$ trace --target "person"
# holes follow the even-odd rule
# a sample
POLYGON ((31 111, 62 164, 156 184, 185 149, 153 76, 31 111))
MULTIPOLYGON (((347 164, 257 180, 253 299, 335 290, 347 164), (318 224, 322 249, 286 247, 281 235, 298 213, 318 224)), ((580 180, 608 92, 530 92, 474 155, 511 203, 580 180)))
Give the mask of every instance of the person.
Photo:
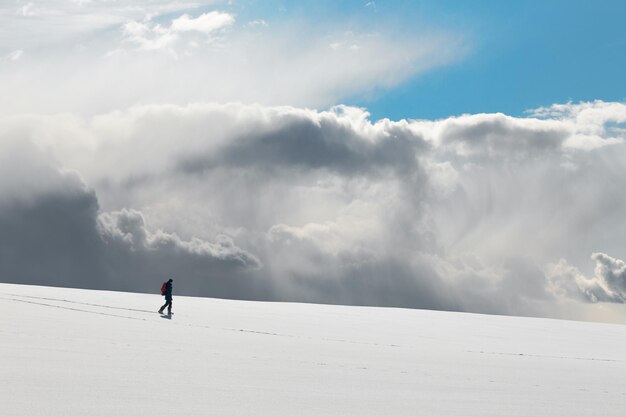
POLYGON ((168 307, 168 315, 172 315, 172 287, 173 279, 170 278, 167 282, 166 284, 165 299, 165 304, 160 308, 158 312, 162 314, 165 308, 168 307))

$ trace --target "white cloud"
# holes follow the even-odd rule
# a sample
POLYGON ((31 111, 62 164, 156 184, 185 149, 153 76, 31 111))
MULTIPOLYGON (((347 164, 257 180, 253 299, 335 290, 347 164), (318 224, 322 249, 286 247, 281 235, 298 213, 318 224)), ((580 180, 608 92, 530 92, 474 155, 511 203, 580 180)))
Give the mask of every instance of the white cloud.
POLYGON ((27 17, 37 16, 40 12, 31 1, 18 9, 18 13, 22 16, 27 17))
POLYGON ((11 61, 17 61, 23 56, 24 52, 23 50, 16 50, 7 55, 7 58, 11 61))
POLYGON ((574 148, 579 147, 590 149, 617 143, 623 141, 623 130, 614 125, 626 123, 626 103, 608 103, 598 100, 593 102, 558 104, 547 107, 541 107, 530 112, 537 117, 549 117, 572 121, 576 125, 577 135, 569 138, 566 146, 574 148))
POLYGON ((324 108, 337 104, 345 97, 365 96, 382 89, 390 88, 431 69, 457 61, 469 51, 469 44, 462 35, 442 30, 398 35, 393 27, 357 27, 339 19, 325 21, 324 25, 275 19, 270 26, 264 19, 254 19, 239 25, 235 20, 236 5, 219 3, 224 10, 206 11, 213 2, 173 2, 165 0, 144 0, 137 2, 96 0, 87 2, 51 0, 40 11, 37 3, 23 2, 9 6, 0 5, 0 57, 17 50, 28 51, 28 60, 22 60, 19 66, 0 66, 0 83, 8 87, 4 93, 14 99, 0 102, 0 113, 5 114, 62 112, 96 114, 129 107, 139 103, 240 102, 273 105, 288 104, 301 107, 324 108), (17 8, 32 9, 34 3, 41 13, 31 19, 16 15, 17 8))
POLYGON ((136 44, 142 49, 147 50, 155 50, 170 47, 177 39, 177 35, 168 29, 156 24, 152 24, 149 22, 138 22, 132 21, 124 24, 124 32, 127 36, 127 40, 136 44))
POLYGON ((269 25, 266 20, 261 19, 257 19, 257 20, 248 21, 247 26, 254 27, 269 27, 269 25))
POLYGON ((52 36, 45 35, 38 25, 21 22, 22 27, 5 29, 25 36, 11 40, 29 53, 29 60, 18 68, 0 67, 0 82, 8 88, 5 93, 15 98, 9 102, 0 102, 0 112, 7 114, 26 112, 71 112, 95 114, 132 106, 139 103, 240 102, 274 105, 288 104, 304 107, 326 107, 336 104, 344 97, 368 94, 379 89, 390 88, 414 76, 458 59, 465 51, 463 40, 447 34, 397 37, 390 33, 351 32, 332 27, 325 30, 276 24, 262 31, 246 26, 231 25, 224 31, 231 15, 206 13, 204 18, 166 19, 161 16, 146 19, 141 13, 138 18, 122 20, 124 16, 81 13, 64 17, 44 17, 40 25, 52 31, 52 36), (57 32, 52 29, 57 24, 69 25, 73 32, 57 32), (172 19, 186 27, 204 30, 176 31, 172 19), (333 50, 328 44, 343 45, 333 50))
POLYGON ((256 257, 238 248, 230 237, 226 235, 220 235, 215 243, 210 242, 194 237, 186 241, 182 239, 175 233, 170 233, 160 230, 153 232, 148 229, 142 212, 134 210, 122 209, 121 211, 101 213, 98 218, 98 227, 105 241, 116 241, 123 242, 131 252, 161 253, 166 256, 170 253, 181 253, 201 258, 214 259, 232 263, 243 268, 260 268, 260 262, 256 257))
POLYGON ((173 31, 180 32, 184 32, 195 31, 209 34, 232 25, 235 21, 234 17, 230 14, 216 11, 202 14, 195 18, 185 14, 172 21, 171 28, 173 31))
POLYGON ((73 52, 77 44, 87 41, 94 46, 102 47, 101 43, 109 43, 109 47, 118 40, 112 35, 122 25, 130 21, 142 21, 148 16, 158 16, 168 13, 173 13, 195 8, 208 2, 174 2, 170 0, 146 0, 131 2, 126 0, 116 1, 101 0, 85 1, 48 0, 37 3, 20 1, 16 11, 14 2, 0 2, 0 50, 8 48, 36 49, 46 57, 45 50, 52 50, 58 57, 73 52))
POLYGON ((148 20, 140 22, 136 21, 127 22, 123 27, 123 31, 126 36, 126 40, 135 44, 144 50, 157 50, 173 47, 177 41, 186 42, 188 45, 195 42, 193 38, 187 39, 182 38, 183 34, 190 32, 203 33, 206 37, 229 26, 234 23, 234 17, 230 14, 215 11, 203 14, 195 18, 185 14, 173 20, 169 26, 165 26, 148 20))
POLYGON ((626 303, 626 263, 603 253, 594 253, 590 258, 596 262, 594 275, 588 279, 576 267, 569 265, 563 258, 557 263, 549 264, 546 273, 552 285, 552 291, 559 295, 579 298, 594 303, 603 302, 626 303))

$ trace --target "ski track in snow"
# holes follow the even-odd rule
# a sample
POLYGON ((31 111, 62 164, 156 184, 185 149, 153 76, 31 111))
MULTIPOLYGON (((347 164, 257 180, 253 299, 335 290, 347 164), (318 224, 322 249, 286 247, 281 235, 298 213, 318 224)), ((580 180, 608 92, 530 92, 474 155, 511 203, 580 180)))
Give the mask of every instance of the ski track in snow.
POLYGON ((87 303, 69 300, 65 299, 61 299, 48 297, 40 297, 20 295, 21 294, 6 293, 5 295, 16 297, 43 300, 54 301, 58 301, 67 303, 99 307, 111 309, 115 309, 140 312, 153 313, 155 311, 136 309, 119 307, 103 305, 101 304, 87 303))
MULTIPOLYGON (((46 297, 39 297, 8 293, 4 293, 12 298, 0 297, 1 299, 38 305, 49 307, 102 315, 121 318, 146 321, 148 319, 100 312, 40 302, 25 300, 16 297, 31 299, 51 301, 96 307, 137 312, 147 313, 154 316, 155 311, 120 307, 91 303, 86 303, 72 300, 46 297)), ((272 336, 297 338, 299 337, 293 335, 244 329, 222 328, 221 330, 272 336)), ((400 347, 398 345, 360 342, 341 339, 331 339, 325 338, 324 341, 346 343, 361 345, 400 347)), ((214 327, 200 325, 186 324, 185 326, 190 327, 211 329, 214 327)), ((163 314, 161 317, 165 317, 163 314)))
POLYGON ((17 299, 18 298, 12 298, 0 297, 0 299, 37 305, 68 310, 75 311, 83 312, 93 314, 105 315, 106 316, 123 318, 135 320, 144 320, 146 319, 135 318, 135 317, 110 314, 100 312, 81 309, 56 305, 45 303, 33 301, 17 299))
POLYGON ((539 319, 412 310, 278 303, 270 303, 175 297, 176 314, 165 322, 155 310, 163 303, 159 295, 135 294, 0 284, 0 392, 0 400, 5 405, 2 416, 109 416, 113 415, 260 416, 503 416, 624 417, 626 408, 626 326, 539 319))
POLYGON ((614 362, 624 362, 623 360, 609 359, 596 358, 578 357, 556 356, 552 355, 542 355, 519 353, 500 352, 496 352, 474 351, 469 350, 465 352, 474 353, 490 355, 501 355, 518 356, 530 358, 546 358, 555 359, 574 360, 591 361, 614 362))

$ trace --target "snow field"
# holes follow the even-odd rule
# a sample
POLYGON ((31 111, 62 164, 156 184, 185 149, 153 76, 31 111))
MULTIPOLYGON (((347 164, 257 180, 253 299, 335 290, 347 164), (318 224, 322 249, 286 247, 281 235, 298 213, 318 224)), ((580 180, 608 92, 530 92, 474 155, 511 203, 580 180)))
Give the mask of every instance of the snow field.
POLYGON ((163 304, 163 298, 156 295, 0 284, 0 398, 3 416, 270 416, 586 416, 626 416, 626 326, 542 319, 400 309, 238 301, 174 296, 173 318, 164 318, 155 311, 163 304))

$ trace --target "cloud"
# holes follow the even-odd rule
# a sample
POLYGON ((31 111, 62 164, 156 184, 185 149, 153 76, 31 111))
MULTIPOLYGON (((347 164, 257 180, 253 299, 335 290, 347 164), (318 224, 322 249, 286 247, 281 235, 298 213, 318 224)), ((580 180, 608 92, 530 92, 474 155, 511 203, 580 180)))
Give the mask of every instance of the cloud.
POLYGON ((28 51, 28 59, 21 59, 18 65, 0 67, 0 83, 9 87, 5 94, 13 98, 10 102, 0 101, 1 114, 66 112, 93 115, 130 107, 140 103, 163 103, 183 105, 194 102, 239 102, 319 108, 326 108, 341 102, 343 98, 375 94, 435 68, 456 62, 469 52, 469 43, 463 35, 443 30, 398 35, 396 28, 360 26, 338 19, 331 19, 320 25, 276 19, 269 24, 261 19, 253 19, 250 24, 236 21, 237 5, 223 4, 224 10, 209 10, 206 4, 142 1, 129 8, 122 2, 94 2, 81 4, 56 1, 47 2, 45 11, 33 18, 17 18, 14 9, 0 8, 0 56, 19 50, 28 51))
POLYGON ((213 11, 211 12, 202 14, 195 18, 185 14, 173 20, 171 25, 171 29, 176 32, 186 32, 195 31, 207 34, 220 30, 232 25, 235 21, 235 19, 231 14, 217 11, 213 11))
POLYGON ((72 54, 77 46, 86 42, 91 45, 94 38, 106 36, 113 30, 117 31, 120 26, 131 20, 142 20, 147 17, 179 12, 191 8, 198 7, 199 3, 173 2, 169 0, 144 0, 135 2, 131 5, 122 1, 80 1, 51 0, 36 3, 20 1, 4 2, 0 6, 0 51, 18 47, 22 49, 36 50, 46 58, 46 51, 67 56, 72 54), (18 5, 16 10, 14 4, 18 5))
POLYGON ((257 19, 257 20, 248 21, 247 26, 254 27, 268 27, 269 25, 266 20, 261 19, 257 19))
POLYGON ((225 235, 219 235, 217 243, 212 243, 196 238, 185 241, 175 234, 167 233, 161 230, 150 232, 147 228, 142 213, 135 210, 124 209, 118 212, 102 213, 98 218, 98 225, 104 239, 109 242, 115 241, 128 247, 129 252, 162 252, 166 257, 169 251, 196 256, 200 258, 208 258, 223 261, 230 264, 244 268, 259 268, 260 264, 257 258, 247 253, 236 246, 231 238, 225 235))
POLYGON ((233 16, 227 13, 214 11, 209 13, 202 14, 195 18, 185 14, 171 21, 170 25, 166 26, 146 20, 141 22, 135 21, 130 21, 123 25, 123 31, 127 41, 135 44, 140 48, 147 51, 156 50, 173 47, 176 42, 191 42, 196 38, 190 37, 185 38, 182 36, 191 32, 200 33, 206 37, 205 40, 209 39, 209 35, 224 29, 233 24, 235 20, 233 16))
POLYGON ((20 59, 23 55, 24 51, 22 50, 16 50, 7 55, 7 58, 11 61, 16 61, 20 59))
POLYGON ((439 136, 444 147, 455 147, 455 152, 470 157, 476 156, 525 158, 535 155, 544 155, 548 152, 559 149, 570 132, 563 123, 530 119, 518 119, 502 114, 480 114, 452 118, 441 124, 439 136))
POLYGON ((264 122, 265 126, 254 132, 246 132, 246 137, 226 145, 217 150, 212 149, 209 154, 196 153, 192 156, 183 159, 178 167, 183 171, 193 172, 217 166, 246 167, 250 168, 255 167, 264 171, 279 169, 323 169, 341 172, 346 175, 367 175, 382 170, 405 170, 416 164, 415 150, 426 145, 420 138, 401 131, 377 132, 370 136, 359 130, 358 124, 367 118, 367 113, 360 110, 337 107, 328 112, 300 112, 289 110, 276 112, 272 110, 264 112, 268 120, 264 122))
POLYGON ((602 253, 594 253, 590 258, 596 262, 594 275, 587 279, 578 269, 570 265, 563 258, 557 263, 549 265, 547 273, 553 287, 553 291, 566 296, 578 298, 594 303, 603 302, 626 303, 626 264, 621 260, 602 253))
POLYGON ((0 172, 4 178, 14 178, 0 182, 0 275, 2 281, 89 288, 140 291, 150 291, 156 280, 168 276, 186 276, 179 289, 183 293, 203 292, 234 297, 240 289, 262 298, 267 289, 258 289, 256 283, 247 277, 247 273, 262 267, 258 258, 237 246, 229 235, 218 235, 213 242, 198 238, 182 239, 176 234, 148 228, 142 213, 136 210, 102 211, 96 193, 86 185, 78 173, 58 166, 53 158, 15 133, 2 138, 0 153, 2 161, 0 172))
POLYGON ((577 133, 569 138, 565 146, 572 148, 590 149, 623 142, 624 129, 619 126, 626 123, 625 110, 626 105, 622 103, 606 103, 598 100, 593 102, 559 104, 555 104, 549 107, 542 107, 534 110, 530 113, 538 117, 566 118, 573 121, 577 128, 577 133))
POLYGON ((167 28, 162 27, 161 25, 141 22, 132 21, 124 24, 124 31, 128 41, 137 44, 141 49, 148 50, 155 50, 165 48, 171 46, 177 39, 177 35, 167 28))
POLYGON ((129 252, 135 253, 139 252, 157 254, 166 257, 172 254, 179 254, 200 259, 210 259, 243 268, 258 268, 262 265, 255 256, 245 252, 236 246, 231 238, 225 235, 220 235, 215 243, 207 242, 197 238, 193 238, 187 241, 182 240, 179 236, 159 230, 155 232, 148 230, 142 213, 135 210, 124 209, 120 211, 108 213, 101 213, 98 217, 98 228, 104 240, 108 243, 114 242, 119 245, 126 247, 129 252))
POLYGON ((40 12, 34 5, 34 4, 30 2, 18 8, 18 12, 21 16, 28 17, 36 16, 41 13, 40 12))
MULTIPOLYGON (((600 141, 625 138, 613 125, 620 117, 621 105, 598 102, 582 106, 597 115, 583 119, 573 112, 520 118, 496 114, 469 115, 434 121, 371 121, 366 110, 342 106, 320 111, 292 107, 235 104, 147 105, 90 117, 74 115, 3 117, 0 121, 1 143, 25 144, 22 161, 10 147, 3 149, 5 173, 2 188, 4 222, 5 251, 17 247, 24 258, 41 257, 43 266, 33 268, 28 280, 47 269, 73 285, 152 291, 154 276, 174 275, 186 293, 244 298, 342 303, 577 318, 600 317, 600 308, 607 303, 624 303, 623 263, 601 253, 621 253, 626 225, 621 219, 626 206, 622 196, 626 152, 622 139, 600 146, 586 146, 584 135, 593 130, 600 141), (69 243, 59 244, 61 231, 45 225, 67 212, 66 227, 71 228, 69 243), (573 266, 584 267, 591 252, 598 266, 592 277, 573 266), (47 257, 33 239, 58 248, 47 257), (76 250, 83 254, 74 263, 66 253, 76 250), (569 146, 571 137, 581 137, 581 146, 569 146), (34 218, 33 229, 16 220, 34 218)), ((619 320, 619 313, 614 314, 602 320, 619 320)))

